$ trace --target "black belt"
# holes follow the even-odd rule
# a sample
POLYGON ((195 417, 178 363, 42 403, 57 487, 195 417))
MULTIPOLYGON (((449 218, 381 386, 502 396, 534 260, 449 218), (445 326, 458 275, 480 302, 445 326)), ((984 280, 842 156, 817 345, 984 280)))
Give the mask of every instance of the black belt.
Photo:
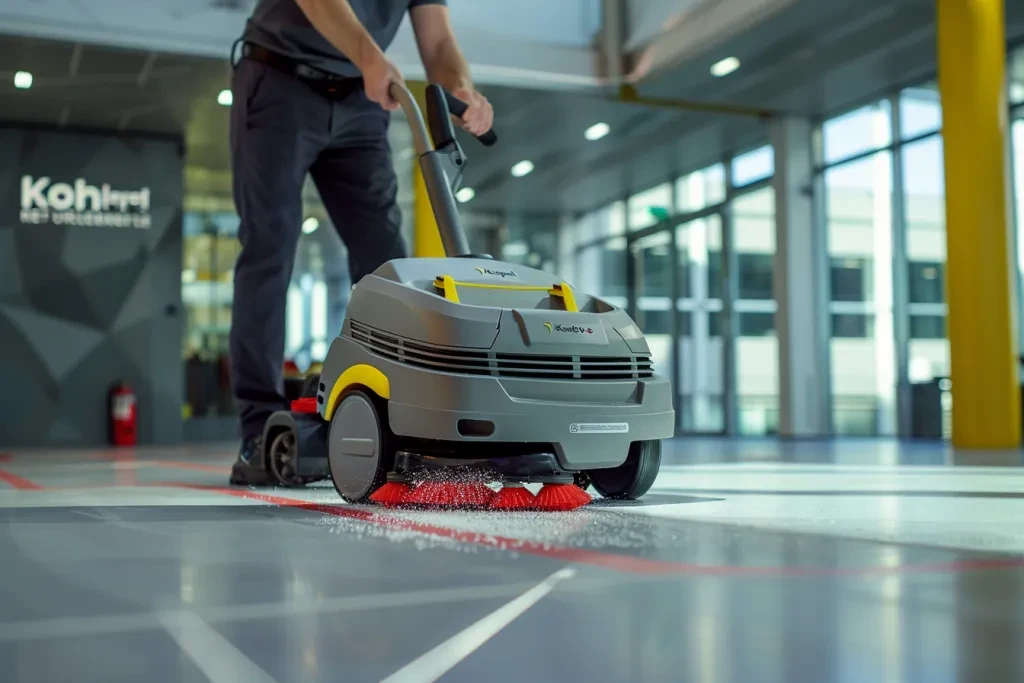
POLYGON ((323 93, 338 96, 344 96, 357 89, 362 88, 363 82, 362 78, 335 75, 310 66, 299 61, 257 45, 243 42, 241 56, 277 69, 297 78, 323 93))

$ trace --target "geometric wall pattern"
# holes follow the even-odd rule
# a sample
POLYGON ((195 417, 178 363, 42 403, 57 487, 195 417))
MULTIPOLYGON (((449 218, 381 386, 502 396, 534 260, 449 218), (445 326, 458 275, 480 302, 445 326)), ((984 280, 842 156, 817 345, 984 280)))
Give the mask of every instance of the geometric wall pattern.
POLYGON ((181 440, 182 370, 181 340, 182 186, 183 163, 180 142, 172 139, 0 127, 0 273, 0 448, 62 445, 99 446, 108 439, 107 392, 114 381, 127 380, 138 396, 139 443, 173 443, 181 440))

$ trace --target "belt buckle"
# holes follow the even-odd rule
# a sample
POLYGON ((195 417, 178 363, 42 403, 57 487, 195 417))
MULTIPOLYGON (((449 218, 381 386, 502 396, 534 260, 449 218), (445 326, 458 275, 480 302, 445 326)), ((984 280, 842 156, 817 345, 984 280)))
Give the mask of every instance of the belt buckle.
POLYGON ((339 92, 340 88, 340 83, 344 80, 336 76, 330 75, 325 76, 326 88, 327 92, 333 94, 339 92))

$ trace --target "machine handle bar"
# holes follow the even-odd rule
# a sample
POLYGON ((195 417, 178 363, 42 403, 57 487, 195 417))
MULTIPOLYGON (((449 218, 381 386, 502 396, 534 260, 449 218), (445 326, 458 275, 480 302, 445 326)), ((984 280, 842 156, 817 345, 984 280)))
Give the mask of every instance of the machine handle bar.
MULTIPOLYGON (((412 94, 404 84, 392 83, 390 89, 391 95, 397 100, 404 111, 412 129, 414 141, 414 147, 419 157, 433 150, 430 140, 422 113, 412 94)), ((468 108, 467 104, 457 98, 445 89, 441 88, 444 94, 450 112, 460 118, 468 108)), ((495 133, 492 129, 477 137, 482 144, 490 146, 496 143, 497 138, 495 133)))
MULTIPOLYGON (((458 118, 462 118, 468 108, 468 104, 457 98, 446 89, 442 88, 444 94, 447 101, 449 111, 458 118)), ((478 136, 474 136, 485 146, 491 146, 495 144, 497 140, 496 134, 493 128, 478 136)))
MULTIPOLYGON (((433 143, 419 106, 408 88, 402 83, 391 83, 390 92, 403 108, 412 133, 415 152, 446 256, 451 257, 471 256, 468 243, 462 228, 450 178, 457 178, 465 161, 454 138, 454 133, 449 115, 453 112, 465 113, 467 106, 435 84, 427 87, 426 107, 434 134, 433 143), (434 150, 434 141, 440 149, 434 150)), ((480 138, 484 144, 492 144, 496 139, 492 130, 480 138)))

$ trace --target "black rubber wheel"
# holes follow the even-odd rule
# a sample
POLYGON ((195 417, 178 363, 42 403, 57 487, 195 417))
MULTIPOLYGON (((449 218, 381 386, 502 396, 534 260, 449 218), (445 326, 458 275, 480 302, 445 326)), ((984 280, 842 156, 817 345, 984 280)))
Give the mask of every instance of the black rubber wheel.
POLYGON ((315 373, 306 376, 303 381, 300 393, 300 398, 315 398, 318 394, 320 379, 320 373, 315 373))
POLYGON ((352 503, 362 503, 386 481, 386 476, 393 466, 396 448, 396 439, 388 427, 386 403, 370 393, 355 388, 343 394, 331 420, 328 438, 328 459, 330 476, 337 492, 346 501, 352 503))
POLYGON ((633 500, 641 497, 648 492, 656 479, 660 469, 661 453, 661 440, 632 442, 626 460, 622 465, 614 468, 592 470, 586 471, 596 491, 606 498, 633 500))
POLYGON ((301 487, 312 481, 295 473, 294 464, 295 434, 289 429, 284 429, 275 434, 267 448, 266 452, 268 467, 271 473, 280 485, 288 487, 301 487))

